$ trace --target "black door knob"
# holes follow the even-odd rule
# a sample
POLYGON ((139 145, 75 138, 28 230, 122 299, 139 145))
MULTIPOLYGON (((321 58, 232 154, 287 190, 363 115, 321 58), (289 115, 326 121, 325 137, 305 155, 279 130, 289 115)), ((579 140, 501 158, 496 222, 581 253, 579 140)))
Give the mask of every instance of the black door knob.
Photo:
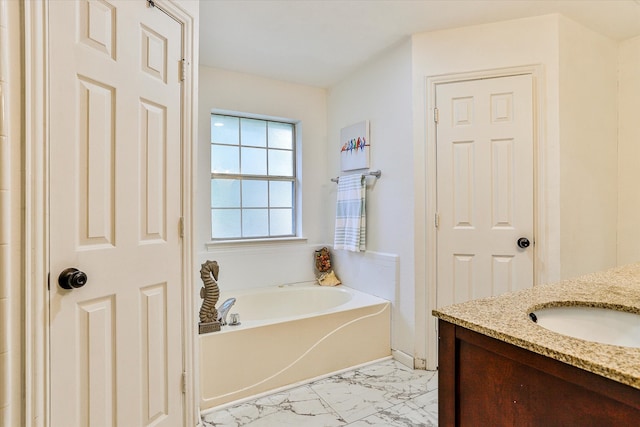
POLYGON ((74 289, 82 287, 86 284, 88 279, 85 273, 75 268, 67 268, 61 272, 58 278, 58 282, 60 286, 65 289, 74 289))
POLYGON ((524 249, 530 246, 530 242, 527 238, 523 237, 522 237, 518 239, 517 243, 518 247, 524 249))

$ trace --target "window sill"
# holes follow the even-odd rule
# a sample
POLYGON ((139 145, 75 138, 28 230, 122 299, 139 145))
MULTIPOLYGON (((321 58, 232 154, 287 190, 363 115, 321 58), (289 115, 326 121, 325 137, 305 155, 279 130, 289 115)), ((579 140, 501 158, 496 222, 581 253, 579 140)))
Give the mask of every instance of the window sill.
POLYGON ((285 237, 283 238, 271 238, 255 239, 233 240, 211 241, 205 244, 207 251, 214 251, 219 249, 252 248, 257 248, 273 246, 293 245, 307 242, 307 237, 285 237))

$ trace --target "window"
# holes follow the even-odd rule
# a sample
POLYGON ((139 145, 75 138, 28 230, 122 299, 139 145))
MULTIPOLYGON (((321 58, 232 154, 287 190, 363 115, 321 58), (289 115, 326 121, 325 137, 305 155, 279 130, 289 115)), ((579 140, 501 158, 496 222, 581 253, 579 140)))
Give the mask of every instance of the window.
POLYGON ((289 237, 295 235, 295 186, 296 180, 295 149, 295 127, 293 123, 217 114, 211 115, 211 212, 212 240, 220 240, 289 237))

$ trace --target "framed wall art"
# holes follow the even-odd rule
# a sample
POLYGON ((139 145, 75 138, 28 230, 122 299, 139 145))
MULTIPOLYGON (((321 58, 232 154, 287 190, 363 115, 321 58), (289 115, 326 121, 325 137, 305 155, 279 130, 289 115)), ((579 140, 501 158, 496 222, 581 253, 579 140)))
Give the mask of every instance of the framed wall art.
POLYGON ((341 129, 340 136, 340 147, 341 171, 347 171, 370 168, 370 154, 369 121, 363 121, 341 129))

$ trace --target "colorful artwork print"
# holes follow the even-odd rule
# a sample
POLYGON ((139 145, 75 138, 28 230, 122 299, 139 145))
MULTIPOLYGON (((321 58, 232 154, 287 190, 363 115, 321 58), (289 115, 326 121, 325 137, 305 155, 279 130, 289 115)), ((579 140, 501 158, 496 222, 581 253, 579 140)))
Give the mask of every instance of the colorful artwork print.
POLYGON ((345 143, 344 144, 341 149, 341 153, 346 151, 351 152, 355 150, 364 150, 367 145, 366 142, 366 138, 364 137, 359 137, 356 139, 352 139, 345 143))
POLYGON ((341 170, 346 171, 369 168, 369 156, 370 152, 369 131, 369 121, 363 121, 341 129, 341 146, 340 150, 341 162, 341 170))

